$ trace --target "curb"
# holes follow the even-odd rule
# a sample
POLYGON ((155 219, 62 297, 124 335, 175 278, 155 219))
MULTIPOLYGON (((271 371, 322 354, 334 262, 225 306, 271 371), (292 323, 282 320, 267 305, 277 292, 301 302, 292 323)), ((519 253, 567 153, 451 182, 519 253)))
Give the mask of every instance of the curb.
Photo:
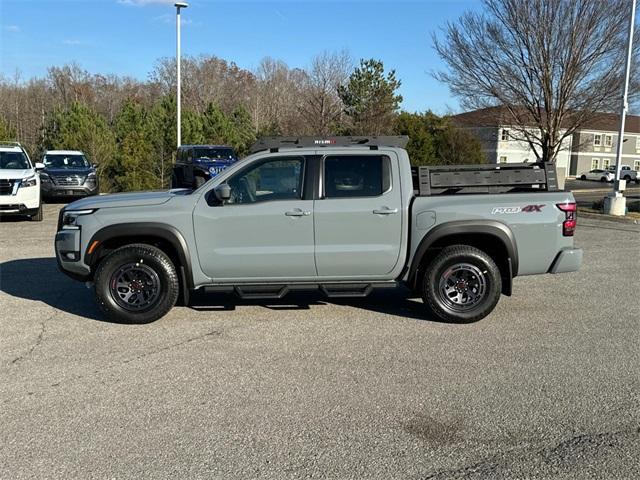
MULTIPOLYGON (((569 190, 573 193, 608 193, 612 191, 611 187, 608 189, 585 189, 569 190)), ((624 193, 628 192, 633 194, 640 193, 640 189, 636 188, 631 188, 633 189, 626 189, 624 193)))
POLYGON ((609 215, 591 212, 592 211, 586 211, 578 207, 578 218, 584 218, 601 220, 627 224, 636 225, 640 224, 640 220, 632 218, 609 215))

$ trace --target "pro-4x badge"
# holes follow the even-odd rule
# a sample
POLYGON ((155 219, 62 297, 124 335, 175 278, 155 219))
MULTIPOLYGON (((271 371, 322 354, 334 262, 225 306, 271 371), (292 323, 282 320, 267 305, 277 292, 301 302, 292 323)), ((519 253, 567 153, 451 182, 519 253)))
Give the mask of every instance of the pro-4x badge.
POLYGON ((514 214, 523 212, 528 213, 534 213, 541 212, 545 204, 535 204, 533 205, 529 205, 522 207, 518 206, 502 207, 494 207, 491 213, 495 215, 496 214, 514 214))

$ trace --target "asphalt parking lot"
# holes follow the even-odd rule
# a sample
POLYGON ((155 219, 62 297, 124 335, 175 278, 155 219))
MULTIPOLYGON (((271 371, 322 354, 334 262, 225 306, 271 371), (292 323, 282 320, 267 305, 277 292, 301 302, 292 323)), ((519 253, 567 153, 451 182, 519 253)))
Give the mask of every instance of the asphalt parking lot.
POLYGON ((52 245, 58 205, 46 205, 44 223, 0 221, 0 478, 383 478, 438 479, 461 478, 640 478, 640 226, 581 218, 575 240, 585 249, 585 263, 580 273, 516 278, 513 297, 503 297, 494 314, 476 324, 462 325, 441 324, 424 315, 419 302, 396 293, 333 304, 312 295, 269 304, 234 301, 226 297, 200 298, 198 308, 177 308, 154 325, 128 326, 105 322, 97 310, 90 290, 57 272, 52 245))

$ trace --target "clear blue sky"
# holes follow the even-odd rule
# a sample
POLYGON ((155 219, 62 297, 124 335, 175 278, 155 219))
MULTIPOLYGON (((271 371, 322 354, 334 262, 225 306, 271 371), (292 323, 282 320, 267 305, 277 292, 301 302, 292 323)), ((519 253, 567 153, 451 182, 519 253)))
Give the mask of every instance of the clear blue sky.
MULTIPOLYGON (((387 69, 395 69, 402 82, 403 108, 412 111, 431 109, 439 113, 458 110, 458 104, 445 87, 431 77, 430 72, 441 66, 432 48, 431 34, 466 10, 479 8, 479 0, 349 1, 251 1, 191 0, 189 8, 183 11, 183 53, 192 55, 210 54, 234 61, 242 68, 254 69, 262 57, 269 56, 283 60, 291 67, 306 67, 314 55, 325 50, 348 50, 355 59, 375 57, 383 60, 387 69)), ((57 66, 74 61, 93 73, 112 73, 146 79, 157 58, 175 55, 175 24, 173 0, 0 0, 0 74, 11 77, 18 69, 24 78, 44 75, 48 66, 57 66)))

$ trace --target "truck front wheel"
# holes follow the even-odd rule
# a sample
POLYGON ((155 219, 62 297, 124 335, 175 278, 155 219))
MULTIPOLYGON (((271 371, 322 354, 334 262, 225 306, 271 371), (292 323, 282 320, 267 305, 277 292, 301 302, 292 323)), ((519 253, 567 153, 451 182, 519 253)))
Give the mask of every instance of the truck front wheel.
POLYGON ((150 323, 164 316, 175 305, 179 291, 179 282, 175 267, 171 261, 163 251, 150 245, 142 244, 133 244, 119 248, 111 253, 101 261, 95 275, 95 289, 98 305, 108 318, 117 322, 133 324, 150 323))
POLYGON ((431 312, 443 321, 459 323, 469 323, 477 321, 488 315, 495 307, 501 295, 502 283, 499 269, 491 257, 483 251, 467 245, 455 245, 444 248, 426 267, 422 284, 422 295, 424 303, 431 312))

